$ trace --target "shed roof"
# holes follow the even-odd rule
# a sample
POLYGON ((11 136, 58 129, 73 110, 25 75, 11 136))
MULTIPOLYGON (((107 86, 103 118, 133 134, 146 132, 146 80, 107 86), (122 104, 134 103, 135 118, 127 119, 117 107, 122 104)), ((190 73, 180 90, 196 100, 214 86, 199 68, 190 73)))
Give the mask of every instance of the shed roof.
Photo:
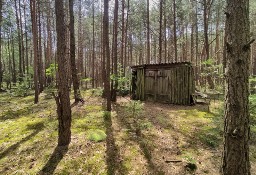
POLYGON ((139 65, 131 66, 131 69, 152 69, 167 68, 178 67, 184 65, 190 66, 192 65, 191 62, 175 62, 171 63, 167 63, 153 64, 147 64, 139 65))

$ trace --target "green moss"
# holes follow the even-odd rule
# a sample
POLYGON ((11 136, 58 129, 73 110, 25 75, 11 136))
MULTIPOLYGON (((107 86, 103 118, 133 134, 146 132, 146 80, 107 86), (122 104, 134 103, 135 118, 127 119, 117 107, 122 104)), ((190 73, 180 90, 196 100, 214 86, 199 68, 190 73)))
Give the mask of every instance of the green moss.
POLYGON ((87 112, 93 112, 102 111, 102 109, 103 111, 102 106, 94 105, 89 105, 85 106, 86 113, 87 112))
POLYGON ((105 140, 107 136, 105 132, 102 130, 96 129, 98 130, 93 130, 89 131, 88 138, 90 141, 100 142, 101 141, 105 140))

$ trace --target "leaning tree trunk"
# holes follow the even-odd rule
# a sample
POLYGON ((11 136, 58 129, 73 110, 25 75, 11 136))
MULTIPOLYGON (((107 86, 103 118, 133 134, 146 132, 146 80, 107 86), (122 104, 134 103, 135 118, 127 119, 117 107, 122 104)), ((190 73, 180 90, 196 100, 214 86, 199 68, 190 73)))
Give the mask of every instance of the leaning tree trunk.
POLYGON ((224 147, 222 167, 222 175, 250 175, 249 148, 249 114, 248 99, 249 93, 248 86, 250 55, 250 45, 254 40, 250 41, 249 16, 249 0, 227 0, 227 5, 226 18, 227 22, 226 29, 227 40, 226 45, 227 57, 226 81, 227 85, 226 88, 225 111, 224 141, 224 147))
POLYGON ((55 98, 57 106, 57 111, 59 124, 58 133, 59 134, 58 141, 58 145, 61 146, 67 145, 70 143, 71 139, 71 110, 69 93, 68 80, 68 60, 66 56, 66 26, 64 18, 64 13, 63 0, 55 0, 56 25, 57 37, 57 52, 58 74, 58 94, 55 98))

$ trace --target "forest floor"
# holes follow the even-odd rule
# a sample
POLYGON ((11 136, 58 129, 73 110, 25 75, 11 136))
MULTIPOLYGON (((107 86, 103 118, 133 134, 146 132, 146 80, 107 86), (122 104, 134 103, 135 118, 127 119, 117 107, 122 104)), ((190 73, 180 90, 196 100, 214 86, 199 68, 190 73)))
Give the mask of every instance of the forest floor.
MULTIPOLYGON (((113 110, 111 115, 104 112, 102 107, 103 99, 90 91, 83 91, 85 103, 79 104, 72 108, 72 136, 70 145, 66 147, 57 148, 58 126, 58 122, 56 116, 56 106, 54 100, 44 93, 40 95, 40 102, 37 104, 33 104, 33 96, 21 97, 14 97, 7 93, 0 93, 0 174, 70 174, 74 175, 81 174, 87 175, 89 174, 96 175, 113 174, 156 175, 160 174, 173 175, 198 174, 199 175, 207 174, 212 175, 219 174, 221 158, 223 121, 222 116, 223 112, 222 107, 223 103, 219 101, 212 101, 208 111, 208 105, 180 106, 148 102, 142 103, 138 102, 134 103, 127 98, 118 98, 118 102, 113 105, 113 110)), ((252 126, 251 154, 252 175, 256 175, 256 127, 252 126)))

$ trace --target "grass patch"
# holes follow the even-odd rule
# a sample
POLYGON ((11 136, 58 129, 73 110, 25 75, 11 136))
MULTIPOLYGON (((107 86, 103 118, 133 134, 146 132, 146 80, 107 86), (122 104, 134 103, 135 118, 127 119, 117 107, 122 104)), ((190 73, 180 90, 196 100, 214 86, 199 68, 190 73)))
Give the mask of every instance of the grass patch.
MULTIPOLYGON (((223 119, 222 118, 223 110, 215 104, 215 108, 210 110, 213 113, 204 112, 191 107, 177 108, 170 106, 166 108, 160 105, 153 104, 151 109, 145 102, 145 108, 141 102, 125 102, 123 106, 118 106, 120 111, 117 110, 111 113, 103 111, 101 104, 101 98, 96 95, 92 95, 92 91, 82 91, 81 93, 89 99, 84 104, 76 106, 72 109, 72 126, 71 130, 72 134, 71 142, 66 153, 60 161, 54 164, 55 168, 53 174, 100 174, 104 175, 109 173, 109 167, 114 167, 116 173, 125 172, 122 174, 161 174, 173 172, 171 167, 177 170, 183 165, 177 163, 170 165, 163 160, 176 160, 177 157, 187 163, 188 169, 199 174, 206 171, 212 172, 208 165, 212 167, 216 164, 216 157, 212 158, 219 149, 218 146, 221 142, 222 136, 223 119), (207 170, 202 169, 202 164, 207 165, 207 170), (140 135, 136 135, 137 129, 142 131, 140 135), (108 162, 109 159, 113 159, 113 164, 108 162), (208 159, 213 159, 213 163, 208 159)), ((39 100, 39 104, 33 104, 33 96, 21 97, 14 97, 5 93, 0 95, 0 174, 38 174, 51 158, 56 148, 58 137, 58 122, 56 114, 56 106, 53 98, 47 99, 42 95, 39 100)), ((251 131, 250 158, 254 163, 256 160, 256 136, 256 127, 252 124, 251 131)))
POLYGON ((199 110, 194 109, 192 110, 182 110, 180 111, 181 115, 180 114, 181 117, 178 123, 179 123, 179 128, 181 132, 189 137, 191 141, 189 141, 192 145, 196 145, 198 141, 208 146, 214 148, 218 147, 221 142, 222 138, 222 133, 220 128, 218 125, 220 122, 220 114, 215 114, 215 115, 211 113, 199 111, 199 110))

